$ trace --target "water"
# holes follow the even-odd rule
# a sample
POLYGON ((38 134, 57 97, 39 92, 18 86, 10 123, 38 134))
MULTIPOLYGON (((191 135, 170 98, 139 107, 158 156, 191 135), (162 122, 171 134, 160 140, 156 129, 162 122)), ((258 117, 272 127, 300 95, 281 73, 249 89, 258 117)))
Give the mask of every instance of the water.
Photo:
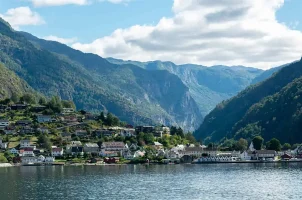
POLYGON ((0 200, 13 199, 20 199, 24 200, 33 199, 45 199, 49 200, 54 199, 70 199, 74 200, 79 199, 100 199, 104 200, 121 199, 154 199, 158 200, 175 199, 196 199, 211 200, 220 199, 224 200, 263 199, 271 200, 284 199, 289 199, 302 200, 302 164, 298 163, 285 164, 274 163, 261 164, 218 164, 196 165, 152 165, 148 166, 140 165, 114 166, 91 166, 69 167, 26 167, 0 168, 0 200))

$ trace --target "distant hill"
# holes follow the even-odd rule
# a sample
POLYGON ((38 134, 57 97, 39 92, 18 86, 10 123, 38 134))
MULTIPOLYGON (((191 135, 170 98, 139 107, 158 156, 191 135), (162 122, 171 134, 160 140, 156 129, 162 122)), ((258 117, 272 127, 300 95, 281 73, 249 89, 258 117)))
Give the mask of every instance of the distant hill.
POLYGON ((238 66, 234 66, 230 67, 221 65, 219 66, 205 67, 205 66, 189 64, 183 65, 177 65, 171 62, 152 61, 152 62, 124 61, 119 59, 107 58, 108 61, 112 63, 121 65, 124 64, 132 64, 151 71, 158 70, 164 70, 168 71, 173 74, 177 75, 188 88, 190 93, 198 105, 202 115, 208 114, 216 105, 222 101, 232 97, 242 90, 249 86, 256 77, 263 73, 263 70, 248 67, 238 66))
POLYGON ((226 138, 252 138, 256 135, 260 135, 266 140, 276 137, 283 142, 296 143, 302 143, 302 137, 301 133, 302 127, 302 61, 297 61, 282 68, 268 79, 258 84, 251 86, 244 90, 234 97, 217 105, 215 109, 206 116, 204 121, 200 128, 194 133, 197 138, 202 139, 206 142, 218 142, 226 138))
POLYGON ((83 109, 91 111, 109 111, 113 113, 122 120, 135 125, 142 124, 160 124, 180 126, 187 130, 194 130, 199 126, 203 118, 196 103, 192 97, 187 86, 176 76, 166 71, 149 71, 131 64, 123 65, 115 65, 96 55, 83 53, 57 42, 43 40, 31 35, 27 33, 14 31, 6 22, 0 19, 0 62, 4 63, 6 68, 14 73, 28 85, 37 91, 47 96, 59 95, 61 98, 74 101, 78 109, 83 109))

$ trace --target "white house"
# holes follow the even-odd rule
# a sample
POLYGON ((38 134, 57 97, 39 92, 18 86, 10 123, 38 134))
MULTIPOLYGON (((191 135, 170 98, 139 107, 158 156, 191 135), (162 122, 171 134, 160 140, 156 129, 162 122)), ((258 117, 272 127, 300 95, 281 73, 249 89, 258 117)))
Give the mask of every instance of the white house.
POLYGON ((110 151, 110 154, 118 154, 122 155, 124 151, 126 151, 128 148, 129 147, 122 142, 103 142, 101 146, 101 148, 100 155, 102 156, 106 156, 110 151))
POLYGON ((51 153, 52 157, 62 157, 64 153, 63 148, 52 148, 52 152, 51 153))
POLYGON ((99 152, 99 148, 98 144, 94 143, 88 143, 84 144, 84 152, 89 153, 94 153, 98 154, 99 152))
POLYGON ((3 143, 3 142, 0 138, 0 149, 7 149, 8 145, 8 143, 3 143))
POLYGON ((34 149, 33 148, 27 147, 23 149, 22 156, 25 157, 35 156, 34 151, 33 153, 34 149))
POLYGON ((38 155, 37 162, 44 162, 45 161, 45 157, 43 155, 40 155, 39 157, 38 155))
POLYGON ((38 162, 38 158, 36 157, 21 157, 21 161, 23 164, 36 163, 38 162))
POLYGON ((162 144, 158 142, 154 142, 153 147, 158 150, 163 149, 163 145, 162 144))
POLYGON ((63 108, 62 113, 65 114, 72 113, 76 111, 72 108, 63 108))
POLYGON ((24 148, 29 147, 31 146, 30 141, 31 140, 21 140, 20 143, 20 148, 24 148))
POLYGON ((1 119, 0 122, 0 130, 4 130, 8 125, 9 127, 9 120, 3 119, 1 119))
POLYGON ((55 158, 53 157, 46 157, 45 159, 45 163, 51 163, 55 162, 55 158))
POLYGON ((251 154, 250 154, 246 151, 245 151, 241 153, 239 157, 240 159, 244 161, 251 160, 252 156, 251 158, 251 154))

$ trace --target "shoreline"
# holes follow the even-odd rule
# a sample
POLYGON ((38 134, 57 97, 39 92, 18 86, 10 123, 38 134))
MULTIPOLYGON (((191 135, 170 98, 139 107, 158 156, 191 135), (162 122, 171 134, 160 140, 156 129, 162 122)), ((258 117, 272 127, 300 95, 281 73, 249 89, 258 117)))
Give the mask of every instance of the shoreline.
POLYGON ((72 164, 58 163, 47 164, 43 163, 27 164, 18 164, 4 163, 0 163, 0 168, 11 167, 19 167, 48 166, 65 166, 63 167, 72 166, 117 166, 136 165, 188 165, 195 164, 193 165, 213 164, 255 164, 276 163, 302 163, 302 160, 281 160, 279 161, 232 161, 212 162, 201 162, 183 163, 177 164, 151 163, 131 164, 132 163, 127 164, 123 163, 121 164, 116 163, 116 164, 96 163, 90 164, 92 163, 76 163, 72 164))

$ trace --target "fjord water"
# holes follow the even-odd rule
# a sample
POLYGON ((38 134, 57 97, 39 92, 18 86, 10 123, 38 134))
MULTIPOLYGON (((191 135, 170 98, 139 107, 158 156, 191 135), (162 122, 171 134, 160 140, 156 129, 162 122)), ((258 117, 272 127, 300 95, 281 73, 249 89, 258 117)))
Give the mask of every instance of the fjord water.
POLYGON ((125 199, 154 199, 158 200, 165 199, 209 199, 213 200, 218 199, 228 200, 257 199, 296 199, 294 200, 302 199, 302 164, 296 163, 265 163, 261 164, 217 164, 195 165, 138 165, 116 166, 90 166, 68 167, 24 167, 0 168, 0 200, 13 199, 45 199, 49 200, 54 199, 125 199))

